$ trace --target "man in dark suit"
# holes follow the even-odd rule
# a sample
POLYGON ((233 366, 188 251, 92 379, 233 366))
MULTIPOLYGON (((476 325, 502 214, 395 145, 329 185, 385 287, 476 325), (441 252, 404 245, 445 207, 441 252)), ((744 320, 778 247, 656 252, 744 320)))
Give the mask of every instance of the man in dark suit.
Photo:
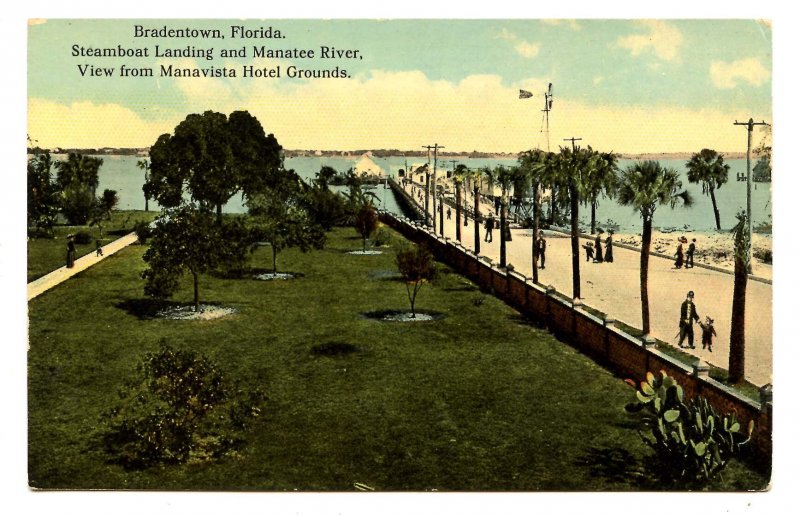
POLYGON ((686 256, 685 268, 694 268, 694 256, 696 248, 696 240, 697 239, 693 238, 691 243, 689 244, 686 256))
POLYGON ((684 339, 688 337, 688 347, 694 349, 695 347, 693 341, 693 323, 700 320, 693 301, 694 297, 694 291, 688 291, 686 300, 682 303, 679 324, 679 347, 684 347, 683 343, 684 339))

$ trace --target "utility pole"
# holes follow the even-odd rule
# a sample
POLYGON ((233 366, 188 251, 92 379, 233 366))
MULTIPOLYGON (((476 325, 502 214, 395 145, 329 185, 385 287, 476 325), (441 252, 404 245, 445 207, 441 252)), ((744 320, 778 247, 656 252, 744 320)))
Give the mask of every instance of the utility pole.
POLYGON ((751 262, 752 256, 752 225, 751 202, 752 179, 751 176, 751 148, 753 127, 757 125, 770 125, 765 122, 754 122, 751 117, 748 122, 741 122, 735 121, 734 125, 747 126, 747 157, 746 164, 747 168, 746 172, 747 188, 746 211, 748 231, 748 237, 750 241, 748 248, 748 273, 752 273, 752 266, 751 262))
POLYGON ((574 153, 576 149, 575 141, 582 141, 582 138, 579 138, 574 137, 570 138, 565 138, 564 141, 571 141, 572 145, 572 149, 574 153))
MULTIPOLYGON (((437 165, 437 155, 438 149, 446 148, 435 143, 433 146, 429 145, 423 145, 422 148, 426 148, 428 151, 430 163, 430 152, 432 148, 434 153, 433 182, 433 195, 431 195, 433 201, 432 204, 432 225, 435 234, 436 230, 436 193, 437 165)), ((429 187, 426 191, 426 213, 428 205, 429 187)))

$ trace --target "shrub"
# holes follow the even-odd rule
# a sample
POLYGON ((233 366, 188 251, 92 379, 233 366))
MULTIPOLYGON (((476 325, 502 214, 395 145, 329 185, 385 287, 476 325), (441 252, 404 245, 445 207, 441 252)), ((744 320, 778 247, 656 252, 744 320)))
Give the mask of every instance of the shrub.
POLYGON ((372 244, 376 247, 380 247, 385 246, 391 244, 392 240, 392 236, 390 232, 384 227, 380 227, 375 234, 372 239, 372 244))
POLYGON ((112 456, 112 461, 130 469, 140 469, 159 464, 174 464, 218 458, 240 447, 244 443, 243 433, 253 419, 259 416, 265 396, 259 392, 243 392, 230 383, 219 368, 207 358, 192 351, 174 350, 162 342, 159 352, 146 354, 137 371, 120 391, 120 402, 102 415, 103 429, 100 438, 104 450, 112 456))
POLYGON ((89 232, 85 231, 80 231, 75 234, 74 238, 76 244, 81 244, 83 245, 92 243, 94 240, 93 236, 89 232))
POLYGON ((710 406, 705 398, 698 396, 684 403, 683 391, 673 378, 662 371, 659 378, 648 372, 646 381, 642 381, 636 393, 637 402, 626 405, 626 411, 639 414, 641 420, 640 437, 655 453, 655 461, 647 467, 664 488, 701 488, 717 478, 732 458, 739 454, 742 447, 749 442, 753 429, 753 420, 748 425, 746 434, 741 432, 741 426, 734 414, 720 415, 710 406))
POLYGON ((134 225, 133 229, 137 236, 138 240, 141 244, 146 244, 147 240, 151 237, 153 232, 151 227, 149 223, 142 221, 137 221, 134 225))
POLYGON ((768 249, 758 248, 760 249, 754 249, 753 253, 755 258, 758 259, 767 264, 772 264, 772 251, 768 249))

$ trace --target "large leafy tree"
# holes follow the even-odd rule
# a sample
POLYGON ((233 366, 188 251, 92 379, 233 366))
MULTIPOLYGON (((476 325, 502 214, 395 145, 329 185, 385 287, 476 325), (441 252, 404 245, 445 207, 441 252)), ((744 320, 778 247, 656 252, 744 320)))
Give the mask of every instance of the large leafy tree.
POLYGON ((540 190, 544 178, 547 174, 548 167, 552 166, 553 154, 537 149, 533 149, 521 153, 518 160, 521 172, 527 176, 529 180, 532 193, 533 206, 532 207, 532 243, 531 247, 532 279, 535 283, 539 283, 538 272, 539 245, 538 240, 540 220, 540 190))
POLYGON ((734 283, 732 307, 730 344, 729 363, 728 367, 729 373, 729 382, 738 383, 744 380, 745 374, 745 329, 746 293, 748 278, 748 271, 750 264, 750 248, 751 242, 748 230, 747 214, 743 211, 737 214, 737 223, 732 231, 734 242, 734 283))
POLYGON ((627 167, 620 175, 617 192, 617 202, 624 206, 630 206, 639 213, 643 221, 642 244, 640 262, 640 287, 642 318, 642 328, 645 338, 649 337, 650 329, 648 286, 648 276, 653 217, 658 206, 667 206, 672 209, 681 204, 686 207, 692 206, 692 199, 688 192, 682 189, 682 183, 676 170, 663 167, 656 161, 642 161, 627 167))
POLYGON ((60 199, 57 185, 53 181, 51 173, 53 162, 49 153, 42 152, 29 159, 27 166, 27 222, 29 226, 34 226, 37 231, 43 230, 48 234, 52 234, 52 230, 60 205, 60 199))
POLYGON ((222 206, 239 190, 247 197, 262 193, 271 185, 275 184, 283 173, 281 147, 272 135, 266 136, 258 120, 245 111, 234 112, 228 117, 221 113, 207 111, 202 114, 190 114, 175 128, 174 133, 161 135, 151 148, 150 155, 151 160, 148 180, 144 187, 145 195, 158 201, 162 206, 175 207, 183 201, 185 193, 202 205, 216 208, 217 220, 221 224, 222 206))
POLYGON ((141 275, 146 280, 145 293, 153 297, 162 298, 170 297, 179 287, 179 278, 186 270, 193 276, 193 302, 195 311, 199 311, 199 276, 219 264, 220 250, 226 244, 220 236, 220 225, 215 223, 211 213, 192 204, 184 203, 178 207, 164 209, 154 224, 150 240, 150 245, 143 258, 148 267, 141 275))
POLYGON ((721 229, 720 216, 715 196, 715 190, 719 189, 723 184, 727 182, 730 166, 725 163, 722 155, 711 149, 703 149, 699 152, 693 154, 686 164, 688 181, 692 183, 701 183, 703 194, 709 195, 711 199, 717 231, 721 229))

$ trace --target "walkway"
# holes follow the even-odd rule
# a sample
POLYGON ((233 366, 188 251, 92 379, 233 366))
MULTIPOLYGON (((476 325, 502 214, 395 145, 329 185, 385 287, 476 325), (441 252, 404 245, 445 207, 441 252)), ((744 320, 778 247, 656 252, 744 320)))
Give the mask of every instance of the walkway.
POLYGON ((103 256, 96 256, 96 252, 92 252, 76 260, 73 268, 62 267, 40 278, 28 283, 27 288, 27 297, 29 301, 49 289, 65 281, 74 275, 86 269, 123 248, 137 241, 136 233, 130 233, 122 237, 113 241, 102 248, 103 252, 103 256))
MULTIPOLYGON (((676 345, 680 306, 689 290, 693 290, 698 313, 703 321, 706 315, 714 319, 717 336, 711 353, 701 348, 699 327, 695 325, 695 350, 684 350, 716 366, 727 369, 728 362, 733 283, 733 274, 698 268, 676 270, 671 260, 651 255, 649 271, 649 294, 652 337, 676 345)), ((594 263, 585 261, 585 255, 582 249, 580 263, 582 300, 587 306, 600 310, 633 327, 642 328, 639 276, 640 251, 614 247, 614 263, 594 263)), ((747 285, 746 314, 746 378, 758 386, 772 382, 772 284, 750 280, 747 285)), ((568 235, 550 234, 547 238, 546 269, 539 271, 539 282, 544 285, 551 285, 561 292, 571 296, 572 283, 571 245, 568 235)), ((507 262, 528 278, 531 274, 531 229, 512 229, 512 241, 507 242, 507 262)), ((492 243, 481 242, 481 254, 491 258, 493 262, 499 262, 500 230, 494 229, 492 243)), ((462 245, 472 250, 474 234, 473 220, 469 219, 469 227, 462 227, 462 245)), ((445 236, 455 240, 455 209, 451 209, 453 218, 445 221, 445 236)), ((493 207, 487 203, 481 206, 482 213, 489 213, 493 207)), ((480 234, 482 239, 486 231, 482 228, 480 234)), ((436 227, 438 233, 439 219, 437 214, 436 227)))

